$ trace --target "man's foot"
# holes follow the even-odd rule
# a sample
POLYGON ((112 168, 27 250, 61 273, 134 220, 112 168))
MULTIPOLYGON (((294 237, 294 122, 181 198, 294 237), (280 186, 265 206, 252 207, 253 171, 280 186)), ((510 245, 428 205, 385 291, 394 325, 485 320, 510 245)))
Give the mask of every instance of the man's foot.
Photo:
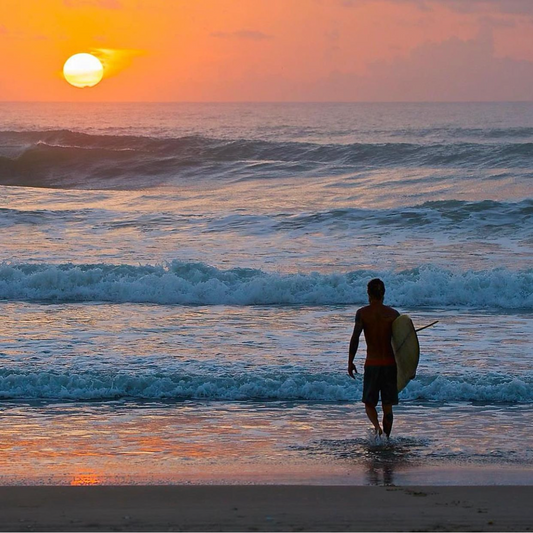
POLYGON ((382 437, 383 433, 383 431, 381 427, 376 427, 378 428, 374 428, 374 432, 375 436, 380 437, 382 437))

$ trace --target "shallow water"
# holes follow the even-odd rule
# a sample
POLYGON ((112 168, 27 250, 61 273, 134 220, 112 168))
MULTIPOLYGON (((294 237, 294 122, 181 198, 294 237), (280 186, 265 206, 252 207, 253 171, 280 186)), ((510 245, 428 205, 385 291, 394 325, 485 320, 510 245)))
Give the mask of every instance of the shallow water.
POLYGON ((371 436, 360 404, 315 402, 221 402, 188 400, 183 402, 152 402, 30 403, 2 403, 3 437, 0 481, 4 484, 32 483, 45 484, 216 483, 420 484, 424 472, 431 484, 529 484, 533 454, 527 445, 533 412, 530 406, 507 405, 493 406, 458 403, 442 407, 437 404, 408 402, 397 408, 394 434, 389 441, 371 436), (8 459, 15 455, 20 459, 14 463, 8 459))

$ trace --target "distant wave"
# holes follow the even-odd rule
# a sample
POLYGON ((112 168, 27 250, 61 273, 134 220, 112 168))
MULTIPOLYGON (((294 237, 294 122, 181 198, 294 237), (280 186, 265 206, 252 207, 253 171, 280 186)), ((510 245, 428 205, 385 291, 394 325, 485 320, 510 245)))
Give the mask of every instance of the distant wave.
POLYGON ((345 273, 323 274, 279 274, 244 268, 223 270, 201 263, 188 263, 176 261, 166 265, 60 264, 0 263, 0 299, 11 300, 65 302, 141 302, 159 304, 209 305, 322 305, 363 303, 366 299, 364 287, 370 278, 380 276, 385 280, 388 288, 388 300, 392 305, 410 307, 436 306, 441 307, 488 307, 502 309, 533 309, 533 269, 513 271, 504 268, 478 271, 455 271, 429 265, 414 269, 397 272, 384 272, 361 270, 345 273))
POLYGON ((366 133, 381 134, 390 136, 418 138, 424 139, 431 138, 470 138, 476 140, 494 140, 517 139, 533 141, 533 128, 531 127, 473 128, 446 126, 439 127, 419 128, 400 128, 396 130, 372 131, 366 133))
POLYGON ((0 228, 18 225, 39 226, 39 225, 54 224, 69 222, 75 222, 81 220, 85 220, 92 215, 94 215, 94 211, 89 209, 85 210, 53 210, 47 209, 35 210, 31 210, 4 208, 0 208, 0 228))
MULTIPOLYGON (((301 229, 308 231, 325 231, 329 229, 341 229, 362 232, 369 230, 373 232, 383 232, 401 230, 434 232, 463 233, 493 238, 502 235, 526 238, 533 236, 533 199, 526 199, 519 202, 502 202, 490 201, 470 202, 454 200, 433 201, 414 206, 408 206, 386 209, 338 208, 315 212, 304 213, 283 217, 276 214, 273 229, 291 231, 301 229)), ((244 228, 252 226, 253 220, 246 224, 241 220, 240 226, 244 228)), ((223 221, 219 221, 218 227, 224 228, 223 221)), ((227 222, 232 223, 234 216, 227 222)))
POLYGON ((0 208, 0 229, 18 225, 35 226, 52 226, 69 223, 97 226, 112 230, 117 228, 130 227, 143 231, 180 227, 185 223, 194 225, 201 224, 204 232, 235 232, 243 234, 266 235, 273 233, 322 232, 336 231, 336 235, 356 231, 360 234, 395 232, 405 230, 411 232, 440 234, 473 236, 492 239, 504 236, 515 240, 533 238, 533 199, 527 199, 517 202, 499 202, 486 200, 478 202, 447 200, 428 202, 418 205, 384 209, 337 208, 297 213, 234 213, 220 216, 163 212, 134 214, 129 212, 123 219, 121 213, 100 212, 89 209, 71 210, 54 210, 50 209, 28 210, 0 208))
POLYGON ((531 168, 533 164, 533 142, 417 144, 413 143, 386 143, 318 144, 306 142, 279 142, 240 139, 226 140, 195 136, 176 138, 94 135, 63 130, 51 131, 0 131, 0 184, 58 188, 101 189, 139 189, 173 183, 200 177, 236 179, 307 174, 337 173, 385 167, 416 167, 476 169, 483 168, 531 168), (257 165, 261 166, 261 175, 256 173, 257 165))
MULTIPOLYGON (((38 399, 93 400, 127 399, 138 400, 188 400, 192 399, 254 401, 352 401, 361 399, 362 380, 353 381, 341 373, 315 374, 303 372, 254 372, 229 375, 173 373, 156 372, 148 373, 134 373, 126 371, 111 372, 107 370, 63 373, 48 370, 28 371, 0 369, 0 399, 38 399)), ((514 377, 495 374, 484 375, 460 376, 432 375, 420 376, 409 383, 400 396, 400 400, 414 400, 446 402, 467 401, 500 402, 533 402, 533 381, 531 377, 514 377)))

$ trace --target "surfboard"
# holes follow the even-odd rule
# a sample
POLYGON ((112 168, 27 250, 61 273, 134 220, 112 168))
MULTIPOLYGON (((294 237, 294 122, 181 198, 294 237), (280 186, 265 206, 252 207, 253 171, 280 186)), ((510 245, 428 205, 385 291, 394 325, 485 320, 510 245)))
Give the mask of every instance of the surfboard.
POLYGON ((416 370, 418 365, 420 350, 417 335, 412 321, 408 315, 402 314, 392 323, 392 345, 397 366, 397 384, 398 392, 404 389, 408 382, 416 376, 416 370))

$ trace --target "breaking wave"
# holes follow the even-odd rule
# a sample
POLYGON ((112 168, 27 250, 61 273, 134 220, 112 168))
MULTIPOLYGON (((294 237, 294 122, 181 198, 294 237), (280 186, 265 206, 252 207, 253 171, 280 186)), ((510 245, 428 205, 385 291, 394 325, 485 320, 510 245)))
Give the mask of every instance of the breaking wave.
POLYGON ((408 307, 486 307, 504 309, 533 309, 533 269, 513 271, 503 268, 475 271, 456 271, 430 265, 403 271, 382 271, 360 270, 344 273, 323 274, 315 273, 280 274, 245 268, 219 269, 204 263, 173 262, 163 265, 92 264, 0 263, 0 299, 11 300, 63 302, 89 302, 100 301, 121 303, 130 302, 161 304, 212 305, 325 305, 362 303, 366 301, 365 286, 369 279, 378 276, 385 280, 387 287, 387 300, 392 305, 408 307))
MULTIPOLYGON (((110 400, 115 399, 152 400, 189 400, 193 399, 251 401, 353 401, 361 399, 362 380, 353 381, 341 373, 320 374, 281 372, 260 373, 254 372, 228 375, 173 373, 136 373, 121 371, 114 373, 107 370, 86 372, 22 371, 2 369, 0 373, 0 399, 13 399, 110 400)), ((411 381, 400 395, 401 400, 435 401, 442 402, 470 401, 491 402, 533 402, 533 380, 529 377, 512 377, 495 374, 466 376, 425 375, 411 381)))

